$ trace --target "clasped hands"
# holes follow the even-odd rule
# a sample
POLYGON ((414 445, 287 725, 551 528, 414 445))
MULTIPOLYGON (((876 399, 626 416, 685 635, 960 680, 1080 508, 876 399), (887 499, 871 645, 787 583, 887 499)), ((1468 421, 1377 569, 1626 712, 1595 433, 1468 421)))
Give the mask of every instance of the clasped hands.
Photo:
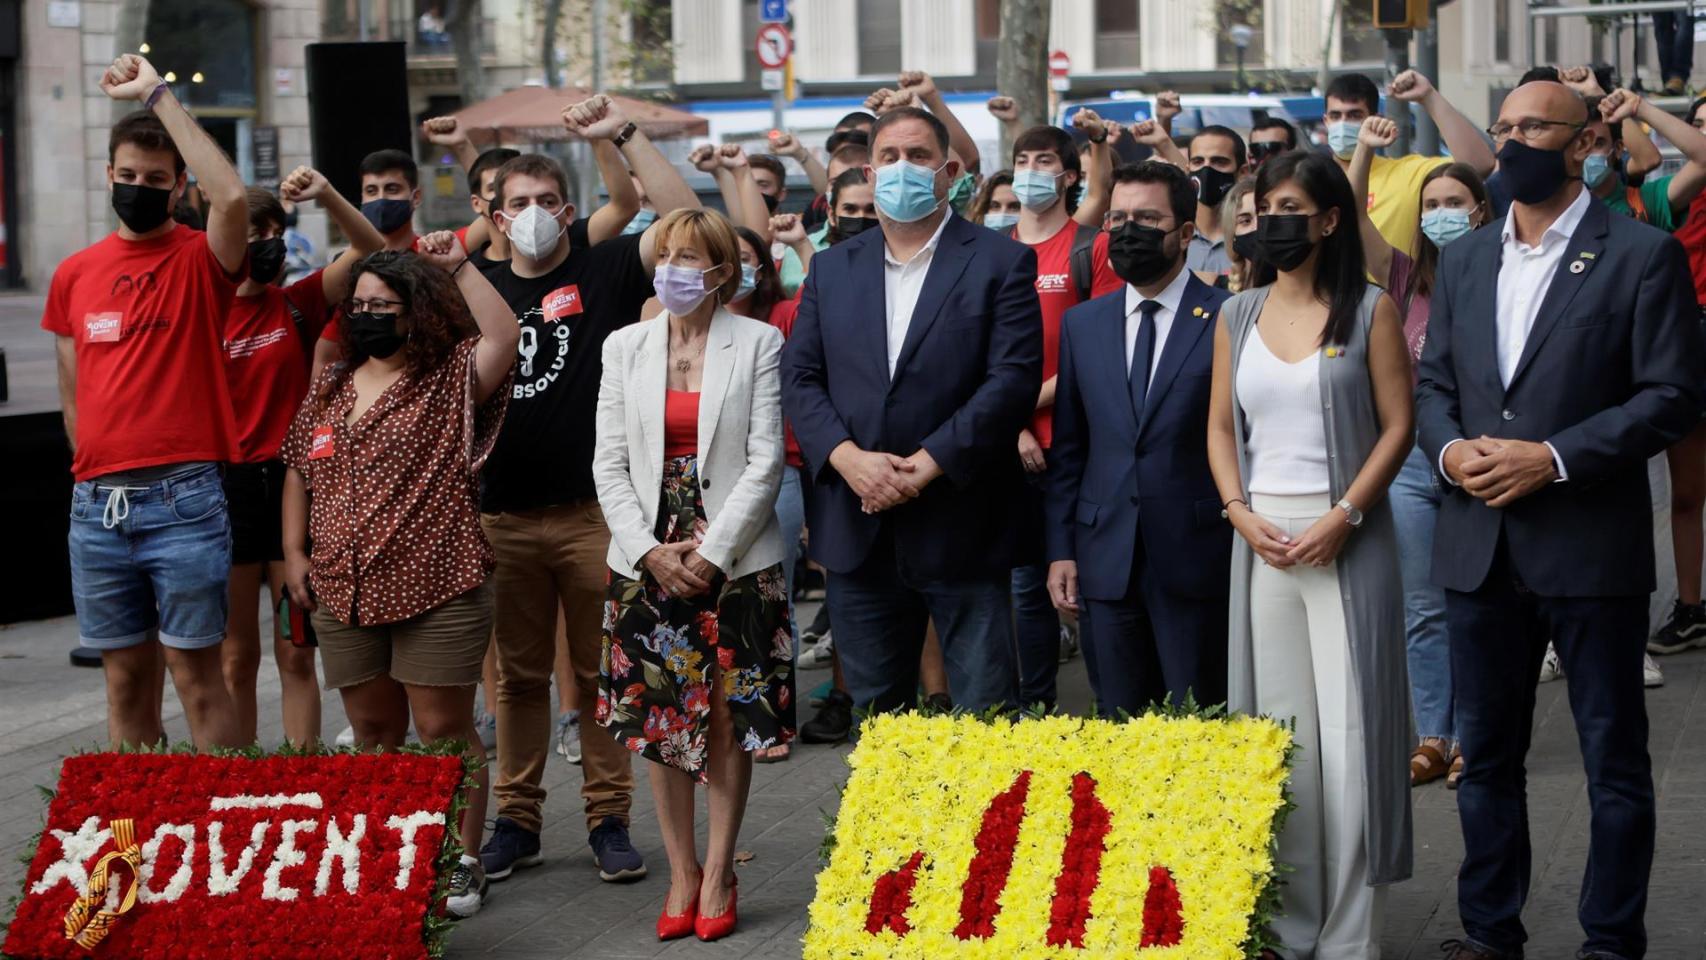
POLYGON ((1559 479, 1552 448, 1543 443, 1495 438, 1484 436, 1451 444, 1443 453, 1443 467, 1447 477, 1467 492, 1494 508, 1503 508, 1559 479))
POLYGON ((922 448, 909 457, 903 458, 891 453, 861 450, 851 441, 844 441, 830 455, 830 463, 860 498, 863 512, 873 514, 893 508, 918 497, 928 485, 943 473, 930 453, 922 448))
POLYGON ((721 573, 720 569, 697 552, 699 544, 693 540, 662 544, 647 551, 641 562, 662 588, 672 596, 686 598, 703 594, 709 590, 715 577, 721 573))

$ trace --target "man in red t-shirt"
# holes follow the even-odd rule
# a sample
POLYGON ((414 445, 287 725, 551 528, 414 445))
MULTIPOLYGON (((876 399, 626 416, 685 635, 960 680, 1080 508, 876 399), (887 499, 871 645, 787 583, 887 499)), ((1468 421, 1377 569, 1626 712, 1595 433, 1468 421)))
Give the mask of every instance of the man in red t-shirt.
POLYGON ((200 128, 146 59, 126 53, 107 68, 100 85, 113 100, 141 102, 145 108, 118 121, 110 135, 107 180, 120 225, 115 233, 61 262, 50 286, 42 327, 56 335, 62 410, 73 449, 74 490, 68 539, 74 596, 82 645, 102 651, 108 692, 109 734, 114 744, 151 744, 162 740, 160 663, 162 648, 197 748, 240 745, 240 735, 221 669, 220 644, 226 631, 229 526, 219 464, 237 459, 239 441, 222 359, 221 330, 246 262, 245 186, 219 146, 200 128), (206 234, 177 224, 169 215, 186 188, 186 165, 209 202, 206 234))
MULTIPOLYGON (((328 267, 284 288, 273 285, 283 266, 285 212, 278 196, 260 187, 247 188, 249 269, 224 324, 224 363, 238 431, 238 455, 225 471, 224 486, 231 529, 230 614, 223 652, 225 682, 233 699, 242 742, 253 742, 257 732, 256 685, 261 656, 258 601, 264 578, 275 611, 283 597, 282 495, 284 468, 278 454, 289 425, 307 390, 311 351, 329 315, 329 306, 349 296, 355 261, 384 247, 384 237, 315 170, 300 166, 281 182, 280 193, 294 204, 316 199, 351 242, 349 248, 328 267)), ((273 647, 281 681, 286 739, 301 747, 320 740, 320 695, 315 674, 314 649, 300 633, 283 636, 284 617, 274 617, 273 647)), ((303 631, 307 625, 291 622, 292 631, 303 631)))
MULTIPOLYGON (((1021 431, 1017 441, 1019 457, 1036 495, 1018 508, 1023 522, 1033 529, 1033 549, 1027 563, 1014 569, 1012 588, 1019 656, 1021 703, 1054 705, 1060 648, 1060 621, 1046 589, 1047 567, 1042 554, 1042 501, 1040 489, 1052 438, 1052 416, 1058 366, 1061 322, 1066 310, 1088 298, 1119 288, 1122 282, 1109 265, 1106 234, 1099 230, 1106 197, 1078 197, 1083 176, 1080 155, 1067 132, 1055 126, 1037 126, 1015 138, 1012 157, 1013 189, 1022 207, 1014 238, 1034 249, 1037 259, 1036 289, 1043 320, 1043 381, 1030 427, 1021 431)), ((1108 163, 1107 131, 1093 112, 1081 111, 1074 120, 1090 134, 1090 163, 1108 163)))

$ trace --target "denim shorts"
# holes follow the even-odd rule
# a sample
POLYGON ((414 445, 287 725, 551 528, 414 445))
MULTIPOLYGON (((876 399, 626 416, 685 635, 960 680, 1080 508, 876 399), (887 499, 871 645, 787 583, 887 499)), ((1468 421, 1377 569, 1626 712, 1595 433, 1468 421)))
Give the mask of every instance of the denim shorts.
POLYGON ((70 516, 69 548, 73 593, 82 645, 97 649, 122 649, 144 642, 154 631, 163 645, 180 649, 201 649, 221 643, 227 625, 231 532, 219 467, 210 465, 146 484, 116 486, 88 480, 74 486, 70 516))

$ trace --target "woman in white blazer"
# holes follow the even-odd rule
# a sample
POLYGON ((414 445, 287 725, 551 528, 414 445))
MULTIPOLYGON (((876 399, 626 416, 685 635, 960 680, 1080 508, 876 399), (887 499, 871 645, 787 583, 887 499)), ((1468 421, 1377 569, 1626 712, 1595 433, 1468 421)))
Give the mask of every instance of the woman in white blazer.
POLYGON ((791 642, 782 564, 784 549, 774 508, 784 467, 779 365, 783 335, 767 323, 733 315, 722 304, 736 294, 741 278, 736 234, 726 218, 712 211, 682 210, 666 216, 657 228, 655 287, 665 312, 613 334, 605 341, 593 468, 599 499, 612 535, 608 563, 612 567, 597 718, 620 742, 646 757, 673 882, 657 927, 660 940, 695 934, 706 941, 726 936, 735 924, 734 851, 751 777, 751 752, 790 741, 794 734, 791 642), (709 784, 709 844, 702 867, 694 845, 694 782, 709 784))

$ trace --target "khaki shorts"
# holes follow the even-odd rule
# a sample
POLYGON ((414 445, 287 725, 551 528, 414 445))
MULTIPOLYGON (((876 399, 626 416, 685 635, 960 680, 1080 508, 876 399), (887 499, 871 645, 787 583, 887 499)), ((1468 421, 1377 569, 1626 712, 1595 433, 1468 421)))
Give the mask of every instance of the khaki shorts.
POLYGON ((318 636, 326 689, 352 687, 386 674, 400 683, 423 686, 473 686, 482 680, 482 666, 492 630, 493 590, 491 580, 435 608, 407 620, 377 626, 353 626, 339 622, 318 609, 310 615, 318 636))

